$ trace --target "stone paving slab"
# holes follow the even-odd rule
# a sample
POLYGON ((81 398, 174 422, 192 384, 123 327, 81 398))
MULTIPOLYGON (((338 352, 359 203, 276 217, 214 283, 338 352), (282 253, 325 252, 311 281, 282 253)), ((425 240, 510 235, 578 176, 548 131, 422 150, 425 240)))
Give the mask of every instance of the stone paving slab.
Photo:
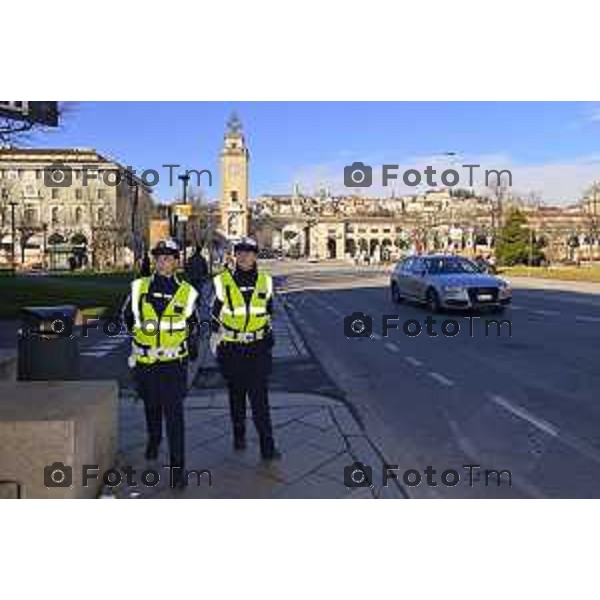
POLYGON ((154 468, 161 473, 161 482, 154 487, 126 488, 124 484, 117 490, 116 497, 166 498, 372 498, 377 494, 388 498, 373 488, 348 488, 344 483, 344 469, 356 460, 372 465, 374 474, 381 472, 381 459, 358 425, 352 426, 353 418, 347 407, 338 400, 314 394, 294 394, 278 392, 271 393, 272 417, 276 442, 283 455, 280 461, 265 463, 260 457, 258 442, 249 407, 247 413, 247 450, 235 452, 233 448, 227 394, 222 389, 200 393, 194 388, 185 403, 187 469, 210 470, 212 485, 208 485, 208 474, 202 477, 198 486, 194 474, 187 488, 181 492, 168 487, 168 470, 159 468, 167 461, 167 443, 164 437, 159 459, 150 464, 144 459, 145 433, 143 405, 130 394, 122 395, 118 466, 131 465, 139 474, 146 469, 154 468))

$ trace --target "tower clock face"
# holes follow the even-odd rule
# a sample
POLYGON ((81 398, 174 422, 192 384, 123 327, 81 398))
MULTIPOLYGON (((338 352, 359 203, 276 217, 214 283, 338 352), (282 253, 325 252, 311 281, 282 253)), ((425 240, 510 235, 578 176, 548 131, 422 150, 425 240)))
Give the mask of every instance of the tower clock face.
POLYGON ((228 166, 227 173, 228 171, 228 176, 234 178, 238 177, 241 173, 242 172, 241 165, 238 163, 233 163, 228 166))

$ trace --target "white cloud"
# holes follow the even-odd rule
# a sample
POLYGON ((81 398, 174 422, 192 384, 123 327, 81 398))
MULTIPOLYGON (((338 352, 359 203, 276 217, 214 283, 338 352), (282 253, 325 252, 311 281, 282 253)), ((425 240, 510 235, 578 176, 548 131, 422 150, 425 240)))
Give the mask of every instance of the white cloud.
POLYGON ((469 170, 461 166, 468 164, 477 164, 482 166, 473 170, 473 184, 476 189, 483 189, 485 181, 485 171, 509 169, 512 174, 512 193, 525 196, 534 193, 547 202, 563 204, 578 201, 586 189, 596 180, 600 180, 600 155, 592 155, 568 161, 542 164, 521 164, 513 162, 509 156, 504 154, 481 156, 458 156, 450 158, 442 156, 418 157, 410 157, 399 164, 398 179, 395 186, 383 186, 381 162, 363 161, 373 167, 373 185, 369 188, 348 188, 344 186, 343 177, 345 164, 337 160, 329 163, 308 166, 298 169, 293 180, 298 182, 305 193, 311 193, 323 187, 330 189, 334 194, 347 194, 354 190, 365 196, 390 196, 393 188, 397 194, 409 194, 423 191, 428 188, 424 175, 422 185, 415 187, 409 187, 402 182, 402 174, 409 169, 416 169, 423 173, 426 166, 431 165, 437 172, 435 176, 439 187, 443 186, 440 177, 442 171, 452 168, 458 171, 461 178, 459 185, 463 187, 469 187, 469 170))

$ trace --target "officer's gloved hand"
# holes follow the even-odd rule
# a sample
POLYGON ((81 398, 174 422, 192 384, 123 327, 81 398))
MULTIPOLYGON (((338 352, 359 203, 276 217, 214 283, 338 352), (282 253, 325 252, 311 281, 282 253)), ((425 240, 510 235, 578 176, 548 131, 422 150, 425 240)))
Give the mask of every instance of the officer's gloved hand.
POLYGON ((217 356, 217 352, 218 346, 222 339, 222 337, 221 333, 217 332, 212 334, 210 338, 210 348, 212 355, 216 357, 217 356))

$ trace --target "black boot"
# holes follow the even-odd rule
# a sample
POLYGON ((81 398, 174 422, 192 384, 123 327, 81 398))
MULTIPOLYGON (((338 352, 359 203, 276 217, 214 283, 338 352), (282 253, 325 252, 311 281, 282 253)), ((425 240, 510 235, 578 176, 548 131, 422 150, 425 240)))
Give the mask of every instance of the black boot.
POLYGON ((280 451, 275 448, 271 450, 266 452, 261 452, 261 457, 264 461, 268 461, 268 462, 272 461, 279 460, 283 457, 280 451))
POLYGON ((246 443, 245 426, 243 422, 239 424, 234 425, 233 430, 234 443, 233 443, 235 451, 242 451, 246 449, 246 443))
POLYGON ((171 487, 177 490, 183 490, 187 488, 187 485, 185 469, 182 467, 178 468, 172 467, 170 470, 171 475, 170 486, 171 487))
POLYGON ((261 439, 260 446, 262 459, 266 461, 271 461, 280 459, 282 455, 275 446, 274 441, 272 437, 261 439))
POLYGON ((237 451, 242 451, 246 450, 246 446, 247 447, 245 438, 241 438, 235 437, 234 440, 234 450, 237 451))

